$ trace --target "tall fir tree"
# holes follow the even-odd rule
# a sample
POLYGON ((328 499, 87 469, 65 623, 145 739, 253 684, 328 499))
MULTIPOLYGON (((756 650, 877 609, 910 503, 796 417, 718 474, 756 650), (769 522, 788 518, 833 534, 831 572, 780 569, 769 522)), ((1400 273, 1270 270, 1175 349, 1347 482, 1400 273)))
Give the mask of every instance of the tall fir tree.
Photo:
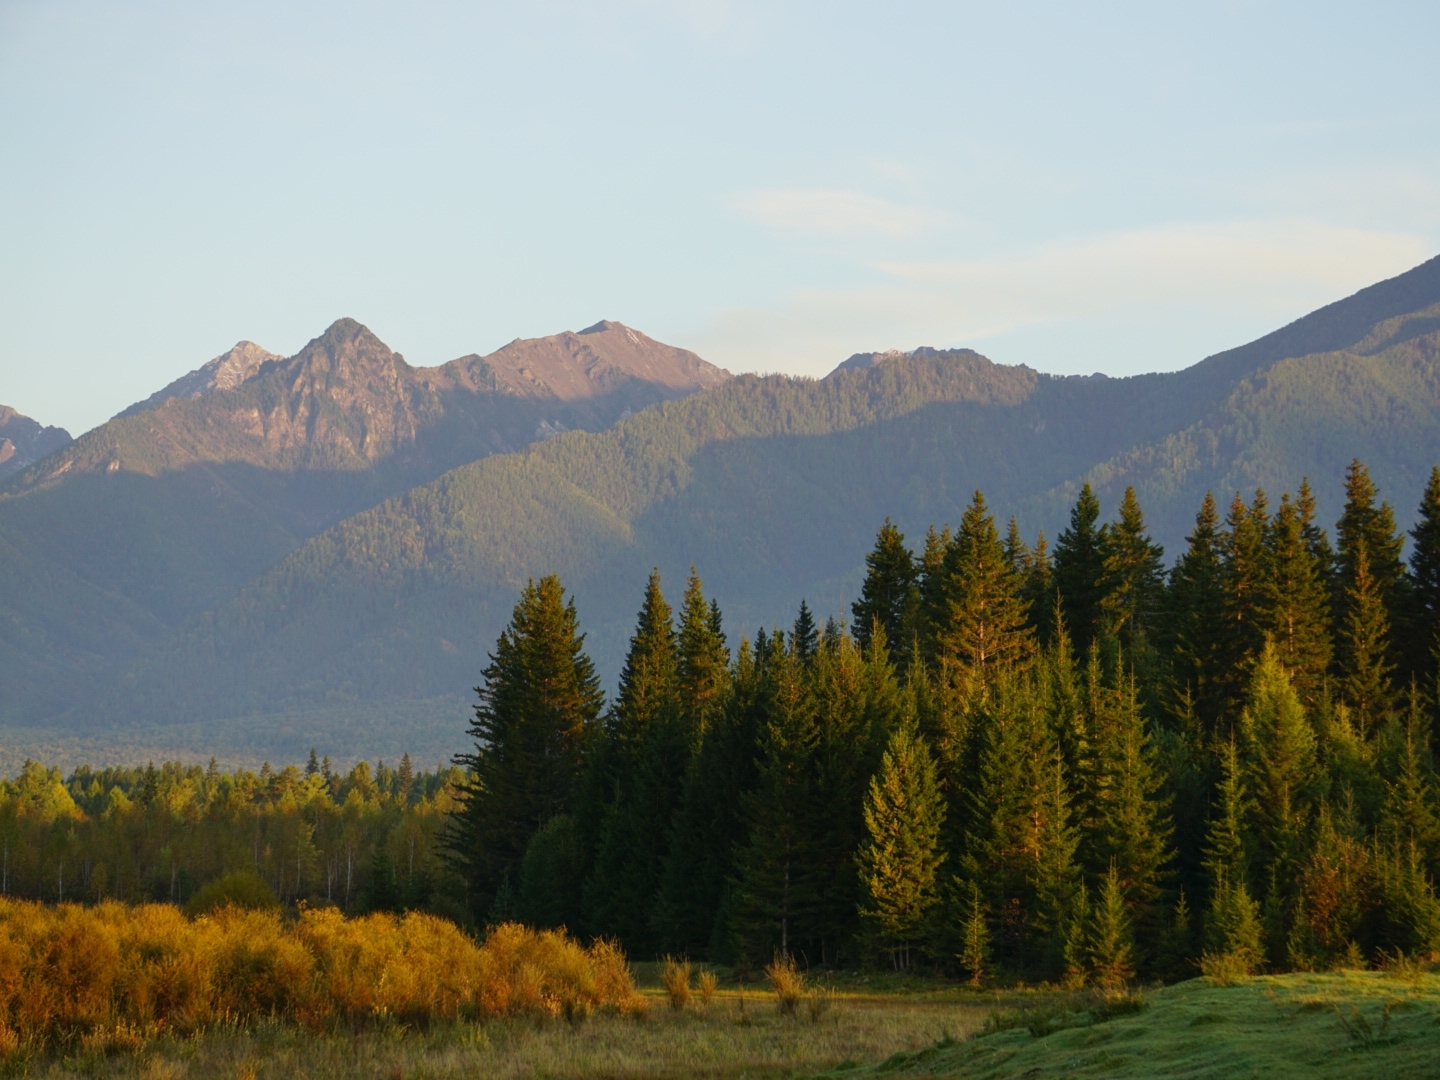
POLYGON ((1056 610, 1053 579, 1053 565, 1044 531, 1040 531, 1021 569, 1021 583, 1019 593, 1025 609, 1028 623, 1036 632, 1039 643, 1049 644, 1057 631, 1059 623, 1055 616, 1056 610))
MULTIPOLYGON (((1337 526, 1337 577, 1335 583, 1336 621, 1342 629, 1336 659, 1341 673, 1352 666, 1356 659, 1350 650, 1354 643, 1346 641, 1346 630, 1352 625, 1357 607, 1377 600, 1383 610, 1385 659, 1391 670, 1400 670, 1403 678, 1409 674, 1403 668, 1407 650, 1391 633, 1405 627, 1409 604, 1409 581, 1401 555, 1405 538, 1397 530, 1392 508, 1388 502, 1376 503, 1379 493, 1365 466, 1356 458, 1347 469, 1345 480, 1345 505, 1337 526), (1363 555, 1369 582, 1361 589, 1360 566, 1363 555)), ((1366 621, 1373 621, 1373 615, 1367 614, 1366 621)))
POLYGON ((683 600, 677 646, 678 654, 678 688, 681 719, 693 756, 699 751, 708 732, 724 708, 729 682, 730 659, 719 610, 713 601, 707 606, 701 582, 692 565, 683 600))
MULTIPOLYGON (((1252 797, 1250 824, 1255 840, 1256 874, 1260 881, 1278 881, 1278 903, 1283 907, 1290 898, 1302 854, 1306 830, 1322 786, 1317 759, 1317 740, 1313 727, 1272 643, 1267 642, 1254 668, 1240 725, 1241 745, 1245 787, 1252 797)), ((1278 948, 1282 940, 1271 934, 1271 948, 1278 948)), ((1276 895, 1274 888, 1267 890, 1267 898, 1276 895)))
POLYGON ((901 657, 908 656, 918 598, 919 571, 903 535, 887 517, 877 537, 875 546, 865 557, 866 573, 859 599, 852 604, 853 634, 862 651, 869 646, 873 625, 879 624, 893 650, 897 649, 901 657))
POLYGON ((1221 744, 1219 752, 1220 776, 1203 856, 1209 893, 1204 929, 1205 949, 1211 954, 1227 958, 1246 973, 1261 964, 1264 953, 1258 905, 1252 896, 1248 883, 1249 860, 1246 849, 1248 823, 1253 807, 1246 791, 1242 764, 1236 740, 1234 735, 1221 744))
POLYGON ((1263 491, 1257 490, 1252 503, 1247 507, 1238 494, 1232 501, 1223 532, 1224 570, 1222 577, 1224 592, 1223 670, 1226 678, 1225 695, 1228 708, 1243 697, 1248 672, 1264 643, 1261 615, 1264 585, 1269 576, 1268 553, 1266 538, 1269 526, 1268 501, 1263 491))
POLYGON ((802 599, 799 611, 792 628, 791 641, 793 651, 798 662, 805 666, 814 662, 820 643, 820 637, 812 614, 806 601, 802 599))
POLYGON ((1286 494, 1269 525, 1267 539, 1267 571, 1262 585, 1258 621, 1261 631, 1273 641, 1279 661, 1289 672, 1297 692, 1307 707, 1317 708, 1332 656, 1328 595, 1323 569, 1306 537, 1302 510, 1286 494))
POLYGON ((747 839, 736 855, 732 930, 738 954, 754 962, 776 953, 786 957, 810 945, 817 884, 814 871, 814 798, 815 760, 819 734, 815 704, 803 665, 778 632, 768 642, 763 689, 763 728, 759 736, 757 781, 743 803, 747 839))
POLYGON ((1036 679, 1024 673, 1010 672, 1001 676, 984 700, 981 719, 977 726, 978 754, 969 790, 960 878, 978 888, 994 925, 988 939, 997 965, 1015 971, 1053 972, 1058 966, 1070 897, 1079 880, 1075 859, 1077 839, 1062 760, 1036 679))
POLYGON ((1344 572, 1343 617, 1339 637, 1343 668, 1339 686, 1343 697, 1352 710, 1361 733, 1367 735, 1379 727, 1393 707, 1394 693, 1391 676, 1394 669, 1389 658, 1390 625, 1381 582, 1372 572, 1366 542, 1362 540, 1352 545, 1348 553, 1348 565, 1344 572))
POLYGON ((1101 628, 1104 566, 1104 554, 1099 523, 1100 502, 1086 481, 1071 512, 1069 526, 1058 536, 1053 555, 1053 581, 1074 647, 1083 655, 1101 628))
POLYGON ((584 649, 573 599, 567 601, 559 578, 552 575, 527 584, 483 674, 469 735, 476 740, 474 752, 456 757, 472 777, 460 793, 447 837, 447 852, 467 886, 468 904, 478 919, 484 919, 502 885, 517 888, 520 863, 532 835, 547 821, 571 808, 579 795, 583 763, 596 735, 603 696, 594 668, 584 649))
POLYGON ((945 624, 948 618, 948 582, 945 567, 945 557, 951 543, 951 531, 948 524, 938 533, 933 525, 928 528, 918 563, 919 623, 922 655, 929 661, 936 656, 936 631, 945 624))
POLYGON ((1435 701, 1440 699, 1440 683, 1437 679, 1437 659, 1440 655, 1440 466, 1433 466, 1418 511, 1416 522, 1410 531, 1412 549, 1410 558, 1411 604, 1408 623, 1408 668, 1435 701))
POLYGON ((1101 540, 1102 572, 1099 603, 1101 624, 1106 632, 1116 637, 1133 658, 1140 651, 1148 648, 1161 600, 1163 577, 1163 548, 1151 540, 1133 487, 1127 486, 1115 522, 1102 529, 1101 540))
POLYGON ((769 655, 769 646, 758 651, 742 638, 729 678, 724 706, 712 722, 686 776, 657 907, 657 921, 661 947, 673 953, 707 957, 719 963, 734 959, 729 922, 736 854, 746 837, 746 821, 743 808, 758 783, 755 756, 764 722, 765 663, 759 654, 769 655))
POLYGON ((863 895, 861 913, 898 971, 911 968, 912 950, 928 936, 928 920, 938 901, 937 874, 946 857, 939 844, 945 809, 937 784, 935 764, 913 721, 899 725, 890 736, 878 771, 871 780, 862 808, 866 835, 856 856, 863 895))
POLYGON ((822 648, 810 675, 818 728, 810 816, 814 824, 814 932, 820 948, 811 958, 831 967, 847 954, 860 931, 857 915, 862 898, 854 871, 854 856, 865 835, 863 805, 868 782, 875 772, 888 734, 903 722, 914 723, 913 710, 907 710, 881 633, 874 634, 864 654, 848 635, 839 634, 822 648))
POLYGON ((605 777, 604 791, 607 797, 593 869, 584 887, 586 924, 592 932, 615 936, 632 952, 653 949, 652 917, 667 849, 672 817, 688 763, 690 743, 681 721, 678 648, 670 608, 663 595, 658 570, 651 574, 621 677, 617 697, 606 723, 606 737, 600 765, 605 777))
POLYGON ((1220 534, 1218 511, 1212 494, 1207 491, 1185 550, 1170 573, 1166 602, 1167 618, 1160 634, 1161 644, 1170 656, 1174 681, 1181 699, 1192 709, 1203 731, 1214 732, 1225 706, 1229 680, 1226 665, 1228 652, 1224 638, 1226 593, 1223 539, 1220 534))
POLYGON ((944 622, 936 628, 937 652, 942 658, 961 664, 983 683, 995 668, 1025 664, 1033 650, 1033 637, 1019 593, 1020 575, 1009 566, 993 520, 980 491, 976 491, 944 556, 945 598, 944 622))
POLYGON ((1085 687, 1087 710, 1086 752, 1079 765, 1077 781, 1081 793, 1082 833, 1080 860, 1097 889, 1103 875, 1115 870, 1143 946, 1149 948, 1157 939, 1161 923, 1164 875, 1171 856, 1169 845, 1172 827, 1162 788, 1163 777, 1158 769, 1134 679, 1118 667, 1109 679, 1103 678, 1097 648, 1092 646, 1085 687))

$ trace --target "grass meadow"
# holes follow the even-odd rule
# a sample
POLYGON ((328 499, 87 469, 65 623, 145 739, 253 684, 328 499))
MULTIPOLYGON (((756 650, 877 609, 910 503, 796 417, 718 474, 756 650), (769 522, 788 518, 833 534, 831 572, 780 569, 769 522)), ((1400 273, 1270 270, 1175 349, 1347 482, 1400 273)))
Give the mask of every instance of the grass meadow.
POLYGON ((631 1015, 595 1014, 581 1020, 532 1016, 411 1026, 399 1023, 317 1032, 289 1023, 254 1022, 243 1030, 217 1026, 187 1036, 160 1036, 140 1046, 75 1048, 49 1057, 11 1061, 9 1074, 38 1077, 231 1078, 558 1078, 781 1077, 950 1076, 990 1080, 1036 1077, 1337 1078, 1432 1078, 1440 1075, 1440 976, 1365 972, 1254 977, 1224 987, 1204 978, 1123 998, 1115 1009, 1095 995, 1037 991, 998 994, 914 981, 843 979, 828 993, 804 997, 793 1015, 783 1015, 769 989, 721 985, 706 1004, 695 994, 681 1011, 672 1010, 656 965, 638 965, 640 989, 649 1007, 631 1015))
POLYGON ((1398 953, 1387 970, 1194 979, 1175 986, 1145 990, 980 989, 932 980, 857 973, 809 976, 778 960, 750 982, 681 961, 631 965, 614 946, 504 923, 477 942, 444 920, 425 915, 344 917, 332 909, 283 913, 226 906, 191 918, 170 905, 58 905, 0 899, 0 1077, 237 1078, 602 1078, 948 1076, 993 1080, 1023 1077, 1358 1078, 1440 1077, 1440 975, 1398 953))

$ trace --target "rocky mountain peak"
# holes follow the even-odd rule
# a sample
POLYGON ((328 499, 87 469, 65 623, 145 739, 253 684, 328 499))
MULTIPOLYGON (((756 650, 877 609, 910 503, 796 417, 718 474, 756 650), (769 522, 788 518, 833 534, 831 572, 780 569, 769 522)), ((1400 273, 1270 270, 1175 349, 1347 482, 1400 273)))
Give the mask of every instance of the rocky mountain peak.
POLYGON ((134 404, 117 415, 117 418, 134 415, 160 406, 169 400, 201 398, 217 390, 232 390, 256 374, 264 363, 282 359, 279 355, 269 352, 253 342, 242 340, 228 351, 174 381, 145 400, 134 404))
POLYGON ((19 471, 67 445, 72 441, 68 432, 61 428, 43 425, 7 406, 0 405, 0 478, 19 471))

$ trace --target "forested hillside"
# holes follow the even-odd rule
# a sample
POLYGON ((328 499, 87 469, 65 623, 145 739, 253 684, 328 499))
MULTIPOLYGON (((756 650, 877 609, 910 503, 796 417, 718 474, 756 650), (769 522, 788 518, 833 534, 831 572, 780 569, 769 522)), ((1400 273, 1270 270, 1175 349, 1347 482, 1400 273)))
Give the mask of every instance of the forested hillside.
POLYGON ((544 339, 516 341, 487 357, 471 355, 435 368, 413 368, 359 323, 346 318, 287 360, 245 342, 0 485, 0 623, 6 627, 7 647, 0 654, 0 721, 36 723, 85 703, 187 619, 222 601, 314 534, 345 517, 476 458, 513 450, 568 428, 599 429, 644 406, 721 383, 729 376, 686 351, 662 345, 614 322, 544 339))
POLYGON ((618 670, 630 619, 626 584, 656 565, 672 581, 696 565, 739 629, 783 623, 801 596, 822 616, 844 611, 860 585, 861 559, 872 523, 888 516, 909 533, 959 518, 977 486, 1017 517, 1025 536, 1054 535, 1082 483, 1090 481, 1107 512, 1127 485, 1135 485, 1158 539, 1173 555, 1205 490, 1283 489, 1310 475, 1322 520, 1338 512, 1344 463, 1363 453, 1379 484, 1405 508, 1416 504, 1430 463, 1439 458, 1439 259, 1332 306, 1252 344, 1179 373, 1126 379, 1053 377, 993 363, 973 352, 921 350, 843 368, 822 381, 744 376, 710 392, 648 410, 600 434, 570 433, 520 453, 469 464, 325 531, 141 663, 98 712, 110 721, 222 718, 353 695, 363 699, 448 697, 437 713, 452 723, 455 696, 472 683, 515 591, 532 575, 561 572, 581 603, 591 649, 608 685, 618 670), (1289 348, 1340 347, 1283 359, 1289 348))
POLYGON ((1345 500, 1333 533, 1320 524, 1308 484, 1275 497, 1252 491, 1223 508, 1205 497, 1175 567, 1167 573, 1132 488, 1108 522, 1085 485, 1052 549, 1027 546, 975 493, 954 530, 928 531, 916 552, 890 521, 880 527, 850 624, 816 621, 805 603, 787 628, 731 639, 722 612, 692 576, 674 612, 655 574, 644 590, 616 696, 607 709, 578 632, 578 609, 554 576, 526 586, 485 671, 454 828, 445 835, 476 920, 512 918, 615 936, 635 955, 671 952, 758 965, 779 953, 822 966, 879 960, 903 971, 922 963, 985 981, 1042 980, 1119 986, 1133 979, 1351 967, 1434 955, 1440 947, 1440 790, 1433 760, 1440 623, 1440 467, 1431 469, 1406 563, 1394 517, 1362 463, 1352 462, 1343 476, 1345 500))
POLYGON ((668 952, 758 967, 780 952, 815 967, 870 963, 960 973, 978 983, 1045 980, 1113 986, 1131 980, 1404 963, 1440 951, 1440 786, 1431 749, 1440 721, 1440 468, 1432 468, 1402 560, 1403 534, 1363 463, 1350 463, 1335 528, 1321 524, 1310 487, 1199 503, 1178 559, 1168 571, 1132 488, 1110 516, 1083 486, 1052 546, 1029 545, 974 492, 955 527, 908 538, 889 521, 878 527, 848 620, 818 620, 804 602, 784 628, 739 635, 696 575, 669 586, 654 572, 631 583, 632 626, 617 694, 608 703, 580 630, 583 612, 553 575, 525 585, 483 671, 463 768, 332 767, 328 758, 259 774, 178 767, 53 773, 33 764, 0 788, 5 890, 27 896, 185 900, 230 873, 260 874, 275 896, 360 910, 428 909, 481 925, 510 919, 616 938, 637 958, 668 952))

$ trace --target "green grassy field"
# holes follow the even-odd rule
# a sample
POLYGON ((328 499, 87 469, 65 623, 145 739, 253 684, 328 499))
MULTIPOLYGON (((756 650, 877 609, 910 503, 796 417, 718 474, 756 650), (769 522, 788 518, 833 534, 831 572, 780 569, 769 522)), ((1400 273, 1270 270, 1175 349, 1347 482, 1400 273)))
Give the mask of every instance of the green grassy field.
POLYGON ((1403 980, 1376 972, 1258 978, 1225 988, 1201 979, 1143 995, 1139 1010, 1095 1022, 1088 997, 1044 992, 998 994, 881 979, 841 979, 831 993, 803 1001, 795 1017, 781 1017, 771 993, 726 985, 709 1004, 674 1013, 658 988, 646 987, 652 1008, 642 1021, 599 1016, 574 1025, 557 1020, 445 1025, 425 1031, 381 1027, 358 1034, 310 1034, 286 1024, 152 1041, 140 1049, 90 1047, 51 1061, 15 1059, 10 1073, 32 1077, 239 1078, 562 1078, 798 1077, 822 1074, 837 1080, 866 1076, 1045 1077, 1397 1077, 1440 1077, 1440 976, 1403 980))
POLYGON ((944 1042, 861 1068, 836 1067, 828 1076, 949 1076, 988 1080, 1025 1077, 1192 1078, 1266 1078, 1440 1078, 1440 977, 1427 975, 1404 980, 1372 971, 1256 978, 1228 987, 1199 979, 1144 995, 1140 1010, 1099 1022, 1083 1009, 1068 1012, 1051 1002, 999 1015, 987 1031, 966 1041, 944 1042))

